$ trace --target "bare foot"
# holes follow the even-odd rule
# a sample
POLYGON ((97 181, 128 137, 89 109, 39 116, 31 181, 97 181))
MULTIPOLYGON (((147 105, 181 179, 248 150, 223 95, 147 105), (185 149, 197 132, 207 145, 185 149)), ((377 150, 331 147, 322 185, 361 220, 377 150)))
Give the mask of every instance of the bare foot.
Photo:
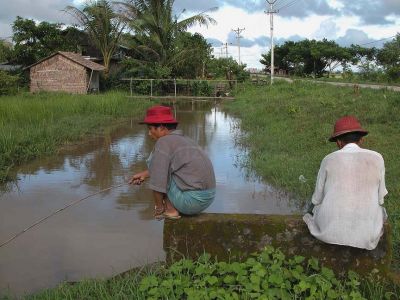
POLYGON ((181 218, 181 215, 180 217, 179 212, 176 214, 171 214, 164 212, 163 215, 164 218, 167 219, 176 220, 181 218))
POLYGON ((178 210, 175 208, 168 198, 165 198, 164 201, 165 206, 165 210, 163 214, 165 219, 178 219, 181 217, 178 210))
POLYGON ((165 210, 164 206, 155 206, 154 209, 154 218, 157 220, 162 220, 164 217, 163 213, 164 215, 165 210))

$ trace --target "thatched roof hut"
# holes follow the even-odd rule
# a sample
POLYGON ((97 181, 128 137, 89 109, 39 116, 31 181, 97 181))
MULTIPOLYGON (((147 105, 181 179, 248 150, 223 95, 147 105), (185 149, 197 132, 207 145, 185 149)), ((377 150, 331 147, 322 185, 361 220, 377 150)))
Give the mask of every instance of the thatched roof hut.
POLYGON ((91 61, 77 53, 59 51, 45 58, 26 68, 26 69, 30 69, 30 92, 47 91, 63 91, 71 93, 85 94, 91 91, 99 91, 99 72, 104 71, 104 66, 91 61))

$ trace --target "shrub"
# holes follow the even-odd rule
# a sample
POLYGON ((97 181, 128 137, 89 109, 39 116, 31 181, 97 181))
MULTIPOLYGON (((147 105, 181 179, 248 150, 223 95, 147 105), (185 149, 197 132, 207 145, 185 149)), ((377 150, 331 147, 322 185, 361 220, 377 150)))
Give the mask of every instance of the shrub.
POLYGON ((16 93, 18 89, 18 85, 19 77, 17 76, 9 75, 9 74, 5 72, 0 70, 0 95, 7 95, 14 94, 16 93))

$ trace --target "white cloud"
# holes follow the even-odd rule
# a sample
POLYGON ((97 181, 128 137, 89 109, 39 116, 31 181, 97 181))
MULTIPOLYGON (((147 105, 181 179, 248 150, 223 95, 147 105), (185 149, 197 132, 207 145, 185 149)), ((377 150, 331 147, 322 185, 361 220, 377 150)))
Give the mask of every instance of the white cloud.
POLYGON ((337 39, 337 43, 342 46, 349 46, 352 44, 360 44, 358 45, 369 43, 373 41, 372 39, 368 38, 368 35, 363 31, 356 29, 348 29, 345 35, 340 37, 337 39))
MULTIPOLYGON (((282 10, 274 16, 274 35, 276 43, 282 43, 287 40, 298 40, 303 38, 316 39, 328 38, 347 42, 352 39, 371 41, 393 36, 400 30, 400 0, 355 0, 351 2, 343 0, 299 0, 294 5, 282 10), (382 18, 382 23, 371 17, 371 11, 367 12, 365 7, 376 7, 376 18, 382 18)), ((261 67, 259 60, 262 53, 269 51, 270 33, 269 16, 264 13, 265 5, 265 0, 207 0, 201 1, 175 0, 177 12, 186 7, 187 11, 182 17, 192 16, 194 11, 200 11, 218 5, 219 10, 208 13, 219 23, 215 26, 203 27, 196 26, 190 29, 191 32, 198 32, 216 44, 227 42, 230 35, 230 42, 236 43, 235 39, 232 39, 232 29, 245 28, 241 35, 243 35, 241 52, 242 62, 246 63, 251 67, 261 67)), ((39 21, 72 23, 73 19, 61 11, 68 5, 80 6, 86 0, 0 0, 0 37, 6 37, 11 35, 11 25, 17 15, 39 21)), ((235 59, 238 55, 237 46, 230 46, 230 51, 235 59)), ((293 2, 288 0, 278 0, 277 5, 293 2)), ((219 48, 215 51, 219 53, 219 48)))
POLYGON ((10 24, 14 21, 17 16, 19 16, 40 21, 59 22, 65 22, 69 20, 69 16, 65 14, 62 10, 68 5, 72 4, 72 0, 42 0, 38 1, 16 0, 8 1, 4 0, 0 0, 0 2, 4 2, 0 6, 0 20, 3 22, 9 22, 10 24))
POLYGON ((12 30, 9 24, 10 23, 6 23, 0 22, 0 39, 4 39, 11 40, 12 32, 12 30))
MULTIPOLYGON (((293 17, 287 18, 278 13, 274 18, 274 32, 275 44, 282 43, 287 40, 298 40, 306 38, 311 39, 319 39, 326 38, 329 40, 337 40, 346 45, 353 37, 355 41, 373 41, 395 35, 400 25, 400 20, 391 16, 395 22, 395 25, 361 25, 361 19, 357 16, 339 16, 319 15, 313 14, 303 18, 293 17), (347 32, 350 29, 355 30, 347 32)), ((236 43, 232 38, 232 29, 239 27, 241 28, 245 27, 246 30, 242 32, 244 46, 251 46, 241 48, 241 61, 245 63, 250 67, 254 67, 261 68, 262 66, 259 62, 262 53, 269 51, 270 40, 269 17, 263 12, 258 12, 250 13, 236 7, 225 5, 217 11, 209 14, 219 23, 215 26, 211 26, 208 28, 196 26, 190 29, 191 32, 200 32, 204 37, 216 39, 224 43, 228 40, 228 36, 230 42, 236 43)), ((343 4, 338 0, 329 0, 329 5, 336 9, 342 8, 343 4)), ((239 54, 236 46, 230 46, 230 52, 236 60, 239 54)), ((220 53, 220 48, 216 48, 216 53, 220 53)))
POLYGON ((338 0, 328 0, 329 6, 330 6, 335 9, 341 10, 341 9, 345 8, 345 5, 341 2, 338 0))
POLYGON ((317 39, 321 39, 325 38, 329 40, 334 39, 337 37, 337 32, 340 30, 339 27, 333 18, 332 18, 325 20, 320 23, 320 27, 318 29, 314 34, 314 35, 317 39))

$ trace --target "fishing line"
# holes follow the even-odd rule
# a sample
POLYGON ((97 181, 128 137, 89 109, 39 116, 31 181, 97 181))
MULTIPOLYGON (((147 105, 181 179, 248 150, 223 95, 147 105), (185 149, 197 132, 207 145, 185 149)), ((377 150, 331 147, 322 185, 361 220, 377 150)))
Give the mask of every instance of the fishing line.
POLYGON ((24 233, 43 222, 51 217, 68 208, 84 200, 96 195, 112 189, 120 187, 129 183, 125 182, 124 183, 114 186, 109 187, 105 189, 103 189, 95 193, 89 195, 85 197, 74 201, 65 206, 42 218, 23 230, 13 236, 6 241, 1 244, 0 243, 0 248, 6 245, 24 233))

